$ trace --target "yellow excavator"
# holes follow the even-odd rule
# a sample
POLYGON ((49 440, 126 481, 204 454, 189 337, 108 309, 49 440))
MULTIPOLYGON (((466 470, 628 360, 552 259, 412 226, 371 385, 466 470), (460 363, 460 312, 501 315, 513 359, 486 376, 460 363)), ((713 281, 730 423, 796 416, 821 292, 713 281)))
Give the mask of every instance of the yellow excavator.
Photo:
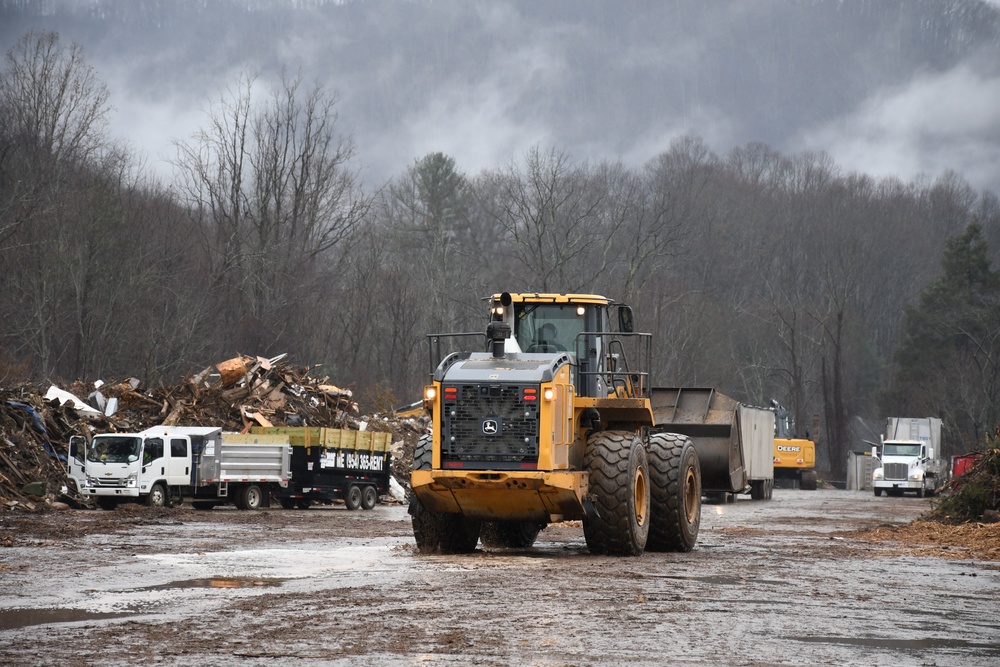
POLYGON ((774 468, 775 483, 782 486, 800 488, 804 490, 817 490, 818 477, 815 468, 815 443, 807 437, 799 438, 795 436, 794 422, 786 409, 772 398, 771 405, 775 413, 774 468))

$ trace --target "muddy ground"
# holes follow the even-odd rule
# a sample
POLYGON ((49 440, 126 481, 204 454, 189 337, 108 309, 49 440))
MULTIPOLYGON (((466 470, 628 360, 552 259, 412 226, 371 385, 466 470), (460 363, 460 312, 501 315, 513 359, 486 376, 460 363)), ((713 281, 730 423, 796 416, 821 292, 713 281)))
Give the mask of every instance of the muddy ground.
POLYGON ((36 514, 0 513, 0 603, 0 665, 361 665, 845 665, 1000 665, 1000 559, 964 544, 935 543, 893 528, 926 512, 928 500, 874 497, 868 492, 775 490, 773 501, 704 505, 700 539, 693 553, 616 558, 589 556, 579 525, 562 524, 545 529, 532 550, 429 557, 415 552, 405 507, 386 503, 369 512, 350 512, 341 507, 243 512, 226 508, 204 511, 123 506, 112 512, 74 510, 36 514))

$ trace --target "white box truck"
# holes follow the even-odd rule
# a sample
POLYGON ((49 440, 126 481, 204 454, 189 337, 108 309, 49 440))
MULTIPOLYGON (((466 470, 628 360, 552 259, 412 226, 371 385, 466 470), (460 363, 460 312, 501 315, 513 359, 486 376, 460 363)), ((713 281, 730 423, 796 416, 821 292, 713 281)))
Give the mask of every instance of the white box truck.
POLYGON ((101 508, 112 509, 123 501, 139 501, 152 506, 175 504, 188 500, 195 508, 206 509, 222 503, 233 503, 240 509, 256 509, 268 506, 271 493, 287 486, 290 478, 291 447, 287 435, 276 435, 223 433, 221 428, 157 426, 138 433, 106 433, 96 435, 85 448, 79 440, 71 443, 70 478, 83 496, 94 498, 101 508))

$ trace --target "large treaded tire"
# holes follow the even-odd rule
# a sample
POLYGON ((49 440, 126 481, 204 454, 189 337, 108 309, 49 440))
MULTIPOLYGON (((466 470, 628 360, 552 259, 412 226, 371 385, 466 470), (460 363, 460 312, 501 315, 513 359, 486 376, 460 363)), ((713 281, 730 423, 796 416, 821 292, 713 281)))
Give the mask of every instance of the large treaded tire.
POLYGON ((803 490, 810 490, 814 491, 817 490, 817 486, 818 478, 817 473, 813 470, 805 470, 807 471, 802 471, 800 479, 800 488, 803 490))
POLYGON ((534 544, 541 529, 546 525, 536 521, 491 521, 483 523, 480 538, 484 547, 488 549, 510 548, 514 549, 529 548, 534 544))
POLYGON ((589 498, 596 511, 596 516, 586 516, 583 521, 585 540, 592 554, 631 556, 641 555, 646 545, 650 524, 650 493, 649 474, 645 448, 636 433, 625 431, 603 431, 591 435, 587 442, 584 458, 584 467, 589 473, 589 498))
MULTIPOLYGON (((410 507, 411 521, 415 540, 419 551, 425 553, 460 554, 473 552, 479 540, 481 528, 481 521, 468 519, 460 514, 447 514, 427 511, 417 497, 413 497, 410 507)), ((431 469, 432 442, 430 434, 421 437, 415 447, 413 470, 431 469)))
POLYGON ((658 433, 650 436, 648 452, 651 481, 651 522, 646 550, 657 552, 687 552, 692 550, 697 540, 700 527, 701 503, 701 476, 699 460, 694 445, 686 436, 669 433, 658 433))

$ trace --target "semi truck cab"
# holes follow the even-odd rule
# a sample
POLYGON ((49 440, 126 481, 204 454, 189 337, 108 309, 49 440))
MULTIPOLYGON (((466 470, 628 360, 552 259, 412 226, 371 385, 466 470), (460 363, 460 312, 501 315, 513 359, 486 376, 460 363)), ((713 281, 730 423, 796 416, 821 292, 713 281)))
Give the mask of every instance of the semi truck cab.
POLYGON ((884 490, 888 496, 898 496, 911 491, 922 497, 933 494, 936 486, 936 477, 928 465, 934 457, 933 449, 918 440, 888 440, 882 442, 881 451, 873 448, 872 457, 879 459, 879 466, 873 472, 873 488, 875 496, 880 496, 884 490))

